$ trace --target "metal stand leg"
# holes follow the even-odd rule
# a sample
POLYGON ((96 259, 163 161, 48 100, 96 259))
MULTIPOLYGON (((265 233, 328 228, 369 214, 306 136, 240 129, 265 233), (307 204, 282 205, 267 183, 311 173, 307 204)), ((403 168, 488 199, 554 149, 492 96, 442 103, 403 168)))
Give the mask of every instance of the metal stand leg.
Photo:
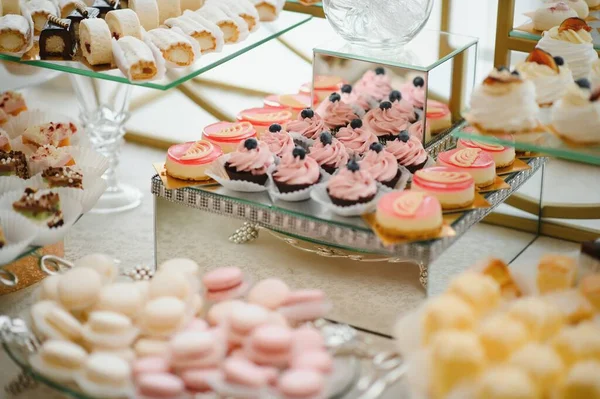
POLYGON ((242 226, 234 232, 234 234, 229 237, 230 241, 236 244, 244 244, 253 241, 258 238, 259 231, 259 227, 256 223, 245 222, 242 226))
POLYGON ((428 264, 423 263, 419 262, 418 264, 420 272, 419 279, 420 282, 423 288, 427 291, 428 285, 428 264))
POLYGON ((27 391, 34 389, 38 386, 38 382, 29 374, 23 371, 4 387, 4 391, 8 394, 12 396, 17 396, 27 391))

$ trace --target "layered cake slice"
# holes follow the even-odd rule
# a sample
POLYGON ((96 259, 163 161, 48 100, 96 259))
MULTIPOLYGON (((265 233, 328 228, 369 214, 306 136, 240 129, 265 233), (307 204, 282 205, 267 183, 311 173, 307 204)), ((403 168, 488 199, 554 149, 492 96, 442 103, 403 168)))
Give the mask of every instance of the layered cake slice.
POLYGON ((57 148, 51 145, 39 147, 37 150, 29 159, 31 169, 34 173, 38 173, 46 168, 51 167, 71 166, 75 164, 75 161, 67 149, 63 148, 57 148))
POLYGON ((77 132, 76 126, 71 123, 57 122, 50 122, 48 123, 29 127, 24 132, 22 136, 22 143, 28 145, 39 147, 47 145, 51 145, 56 147, 69 146, 71 136, 77 132))
POLYGON ((0 151, 0 176, 15 176, 19 177, 23 179, 29 179, 30 175, 26 157, 25 154, 19 151, 14 151, 4 152, 0 151))
POLYGON ((17 212, 38 224, 44 224, 51 228, 56 228, 62 226, 64 222, 60 204, 60 198, 58 193, 44 190, 39 191, 36 189, 26 188, 24 193, 20 199, 13 203, 13 209, 17 212))
MULTIPOLYGON (((23 97, 20 93, 12 91, 6 91, 0 95, 0 110, 4 111, 7 115, 16 116, 23 111, 27 110, 27 106, 23 97)), ((1 48, 2 44, 0 42, 0 52, 2 51, 1 48)), ((0 37, 2 34, 0 31, 0 37)))
POLYGON ((81 171, 76 168, 68 167, 49 167, 42 172, 42 177, 50 188, 65 187, 83 189, 83 175, 81 171))

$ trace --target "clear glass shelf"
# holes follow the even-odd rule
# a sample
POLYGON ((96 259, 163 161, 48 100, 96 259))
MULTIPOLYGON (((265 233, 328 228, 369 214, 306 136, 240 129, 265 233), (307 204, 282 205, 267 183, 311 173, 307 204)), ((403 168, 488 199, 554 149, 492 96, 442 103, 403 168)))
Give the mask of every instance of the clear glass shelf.
POLYGON ((173 69, 169 71, 166 78, 155 82, 131 83, 119 70, 115 69, 108 71, 96 71, 79 62, 67 61, 45 61, 39 60, 21 61, 19 57, 4 54, 0 54, 0 59, 19 62, 25 64, 95 78, 115 81, 121 83, 132 84, 160 90, 168 90, 245 53, 309 21, 313 16, 305 14, 283 11, 277 20, 272 22, 262 23, 259 29, 242 42, 234 45, 226 45, 222 52, 204 55, 193 66, 182 69, 173 69))
POLYGON ((466 132, 460 129, 453 133, 456 137, 472 139, 488 143, 505 145, 506 146, 513 146, 518 150, 542 153, 548 155, 573 161, 600 166, 600 145, 572 145, 567 143, 550 133, 544 133, 537 135, 535 143, 531 143, 519 141, 519 136, 515 135, 515 143, 498 138, 492 135, 481 135, 471 132, 466 132))
POLYGON ((427 72, 477 43, 478 39, 473 37, 453 34, 439 31, 424 29, 409 43, 395 51, 368 48, 351 44, 340 38, 335 39, 317 47, 314 52, 335 57, 362 61, 427 72))

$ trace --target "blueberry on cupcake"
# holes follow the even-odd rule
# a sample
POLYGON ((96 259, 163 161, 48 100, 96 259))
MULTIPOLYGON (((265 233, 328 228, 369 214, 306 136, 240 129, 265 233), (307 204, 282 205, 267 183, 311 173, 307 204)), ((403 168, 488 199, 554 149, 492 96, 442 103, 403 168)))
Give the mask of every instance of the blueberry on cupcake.
POLYGON ((312 158, 307 156, 307 151, 303 148, 298 146, 291 151, 283 155, 283 157, 277 168, 273 174, 273 181, 281 193, 289 193, 303 190, 319 182, 320 178, 320 169, 318 163, 312 158))
POLYGON ((377 192, 377 187, 376 182, 370 173, 362 169, 356 160, 352 159, 348 163, 345 168, 343 168, 327 182, 327 192, 333 204, 344 207, 350 206, 363 203, 367 203, 373 200, 377 192))
POLYGON ((254 138, 250 138, 241 143, 235 152, 231 153, 229 158, 225 165, 225 169, 231 180, 237 180, 246 181, 262 185, 265 185, 267 181, 267 171, 274 161, 273 155, 266 143, 260 142, 254 138))

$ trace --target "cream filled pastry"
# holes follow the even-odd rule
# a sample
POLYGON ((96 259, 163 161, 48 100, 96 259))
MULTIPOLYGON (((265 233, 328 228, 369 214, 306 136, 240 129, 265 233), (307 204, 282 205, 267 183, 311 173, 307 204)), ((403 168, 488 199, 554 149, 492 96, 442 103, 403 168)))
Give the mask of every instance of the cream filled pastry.
POLYGON ((562 57, 572 72, 574 79, 585 78, 589 77, 593 62, 598 59, 598 55, 594 49, 591 32, 592 28, 582 19, 573 17, 563 21, 560 26, 556 26, 545 32, 536 46, 542 49, 553 55, 562 57))
POLYGON ((398 164, 394 155, 387 151, 381 143, 373 143, 364 157, 359 163, 362 169, 371 174, 375 179, 377 181, 390 188, 394 188, 398 182, 401 176, 401 172, 398 166, 398 164))
POLYGON ((369 95, 364 93, 361 93, 357 90, 353 90, 353 86, 346 84, 342 86, 340 91, 341 101, 353 107, 355 111, 360 117, 364 116, 365 112, 378 105, 378 101, 369 95))
POLYGON ((560 2, 545 4, 534 12, 532 17, 534 29, 541 31, 546 31, 556 26, 559 26, 565 19, 578 16, 577 12, 573 9, 564 1, 560 1, 560 2))
POLYGON ((254 32, 258 29, 260 22, 260 17, 258 12, 251 2, 247 0, 207 0, 206 3, 213 3, 218 4, 223 11, 230 15, 241 17, 247 24, 250 32, 254 32))
POLYGON ((423 140, 431 136, 431 132, 429 124, 425 124, 425 120, 419 120, 412 124, 411 125, 408 130, 409 135, 416 138, 423 143, 423 140), (424 124, 426 127, 424 132, 424 124))
POLYGON ((30 0, 23 3, 31 15, 34 27, 34 31, 37 35, 42 31, 48 19, 48 16, 53 15, 59 17, 60 13, 56 5, 53 1, 49 0, 30 0))
POLYGON ((110 64, 113 60, 112 45, 112 39, 111 32, 105 20, 98 18, 84 19, 80 22, 79 30, 80 44, 84 57, 90 65, 110 64))
POLYGON ((539 110, 536 100, 535 85, 530 81, 523 80, 518 73, 512 73, 505 67, 493 70, 480 86, 476 87, 471 97, 471 107, 466 117, 467 121, 478 130, 491 133, 529 132, 535 129, 539 124, 537 117, 539 110))
POLYGON ((288 122, 286 126, 287 131, 291 134, 298 134, 308 139, 317 140, 319 136, 325 130, 325 124, 322 118, 310 108, 306 108, 300 112, 296 120, 288 122))
POLYGON ((410 102, 414 107, 419 109, 423 109, 425 102, 426 93, 425 84, 425 80, 420 76, 414 78, 412 82, 408 82, 402 85, 400 90, 403 98, 410 102))
POLYGON ((390 234, 411 238, 418 238, 430 236, 437 234, 441 229, 443 223, 442 210, 440 203, 436 197, 423 192, 409 190, 400 192, 394 191, 386 194, 378 201, 375 217, 377 223, 381 229, 390 234))
POLYGON ((130 9, 134 11, 137 15, 139 19, 141 25, 144 29, 149 30, 158 28, 160 24, 159 16, 160 14, 158 3, 156 0, 129 0, 128 5, 130 9))
POLYGON ((239 145, 236 151, 232 153, 225 165, 225 169, 227 173, 232 180, 238 180, 247 181, 265 186, 267 179, 267 171, 274 162, 273 154, 270 151, 267 144, 259 141, 254 138, 249 138, 239 145))
POLYGON ((365 72, 359 81, 355 84, 354 88, 357 92, 373 98, 378 101, 381 101, 387 98, 392 90, 391 83, 391 78, 386 73, 385 69, 383 67, 379 67, 365 72))
POLYGON ((392 107, 398 112, 406 116, 409 122, 414 123, 418 118, 412 103, 405 99, 403 97, 401 92, 397 90, 393 90, 389 96, 389 100, 392 104, 392 107))
POLYGON ((250 0, 256 9, 259 14, 261 21, 272 21, 276 19, 283 8, 285 2, 281 0, 250 0))
POLYGON ((267 131, 261 135, 261 141, 267 144, 271 153, 281 158, 286 154, 290 153, 294 150, 295 146, 293 139, 285 130, 283 130, 281 125, 277 124, 272 124, 267 131))
POLYGON ((196 181, 200 181, 209 179, 205 172, 212 162, 222 155, 223 153, 219 146, 215 145, 208 141, 204 140, 195 141, 171 146, 168 151, 165 167, 167 174, 178 179, 196 181))
POLYGON ((24 51, 30 42, 32 35, 32 28, 26 18, 21 15, 13 14, 10 14, 0 17, 0 52, 5 53, 19 53, 24 51))
POLYGON ((356 114, 351 106, 341 101, 341 95, 338 93, 333 93, 317 108, 316 112, 323 118, 326 127, 331 130, 335 131, 349 124, 353 119, 359 119, 358 115, 356 114))
POLYGON ((249 138, 256 137, 257 133, 253 126, 248 122, 219 122, 206 126, 203 130, 202 138, 217 145, 222 149, 224 153, 229 153, 235 151, 239 144, 249 138))
POLYGON ((219 52, 222 50, 225 42, 224 34, 219 27, 219 26, 203 17, 198 13, 187 10, 178 18, 171 19, 165 22, 168 26, 177 26, 184 31, 184 33, 194 38, 200 46, 202 53, 219 52))
POLYGON ((410 136, 405 130, 395 139, 386 143, 386 149, 396 157, 397 163, 405 167, 412 173, 414 173, 418 170, 423 168, 427 162, 428 159, 428 155, 419 139, 414 136, 410 136))
POLYGON ((368 150, 371 144, 378 142, 377 137, 364 127, 362 121, 359 119, 354 119, 348 126, 340 129, 337 134, 336 137, 346 148, 350 155, 362 155, 368 150))
POLYGON ((273 181, 281 193, 288 193, 303 190, 319 182, 320 178, 320 169, 318 164, 312 157, 307 157, 306 151, 301 147, 296 147, 284 154, 281 161, 273 174, 273 181))
POLYGON ((246 39, 249 34, 248 24, 240 17, 236 15, 229 15, 222 10, 221 7, 213 3, 205 3, 203 7, 196 11, 200 16, 217 25, 221 30, 223 32, 225 43, 237 43, 246 39))
MULTIPOLYGON (((564 2, 570 8, 576 12, 576 16, 580 18, 585 19, 589 16, 590 7, 586 1, 587 0, 562 0, 559 2, 564 2)), ((553 4, 557 3, 556 0, 544 0, 545 3, 549 3, 553 4)), ((560 25, 561 24, 562 20, 557 24, 555 26, 560 25)), ((563 20, 567 18, 566 16, 563 20)), ((594 1, 596 0, 591 0, 594 1)))
POLYGON ((437 162, 438 165, 451 167, 468 173, 473 177, 477 187, 487 187, 494 183, 496 177, 495 164, 491 156, 479 148, 467 148, 463 149, 456 149, 443 152, 438 155, 437 162))
POLYGON ((452 168, 443 166, 424 168, 416 172, 411 183, 411 190, 425 192, 436 197, 441 204, 443 209, 458 209, 467 207, 473 204, 475 193, 475 186, 473 177, 468 172, 462 172, 452 168))
POLYGON ((195 60, 195 53, 191 42, 187 37, 178 33, 171 29, 157 28, 147 32, 147 36, 151 41, 161 52, 166 61, 170 64, 171 67, 183 67, 191 65, 195 60))
POLYGON ((366 114, 363 120, 363 124, 365 128, 379 138, 386 140, 391 140, 398 135, 400 131, 407 130, 410 124, 406 114, 397 111, 392 105, 391 101, 383 101, 378 107, 371 110, 366 114))
POLYGON ((480 149, 491 156, 495 162, 496 168, 502 168, 507 167, 513 164, 516 156, 515 148, 512 146, 505 146, 498 144, 485 143, 473 140, 463 139, 459 139, 456 147, 460 149, 467 148, 471 148, 480 149))
POLYGON ((314 159, 327 173, 332 174, 340 168, 344 166, 348 163, 349 157, 347 150, 341 142, 335 138, 328 132, 322 132, 319 137, 319 139, 310 149, 308 156, 314 159))
POLYGON ((111 11, 106 14, 105 20, 111 32, 112 37, 118 40, 122 37, 127 36, 132 36, 138 39, 142 39, 141 34, 141 25, 137 15, 132 9, 120 9, 111 11))
POLYGON ((600 142, 600 93, 597 88, 592 94, 590 83, 585 79, 581 79, 570 85, 564 97, 555 103, 551 111, 551 123, 557 133, 563 138, 569 141, 583 144, 600 142))
POLYGON ((565 92, 568 86, 573 80, 572 74, 568 66, 564 65, 564 61, 562 57, 553 57, 545 51, 536 47, 529 55, 526 61, 517 65, 516 69, 524 79, 532 81, 534 83, 536 91, 536 101, 541 106, 549 106, 561 97, 565 92))
POLYGON ((151 49, 146 42, 132 36, 124 36, 116 42, 118 48, 114 53, 116 62, 123 74, 133 81, 137 81, 150 80, 156 77, 159 71, 151 49))
POLYGON ((367 172, 361 169, 357 161, 353 159, 348 162, 345 168, 341 168, 338 173, 331 178, 327 183, 327 191, 330 198, 333 203, 338 206, 350 206, 362 203, 367 203, 374 199, 377 192, 377 187, 375 179, 367 172))

